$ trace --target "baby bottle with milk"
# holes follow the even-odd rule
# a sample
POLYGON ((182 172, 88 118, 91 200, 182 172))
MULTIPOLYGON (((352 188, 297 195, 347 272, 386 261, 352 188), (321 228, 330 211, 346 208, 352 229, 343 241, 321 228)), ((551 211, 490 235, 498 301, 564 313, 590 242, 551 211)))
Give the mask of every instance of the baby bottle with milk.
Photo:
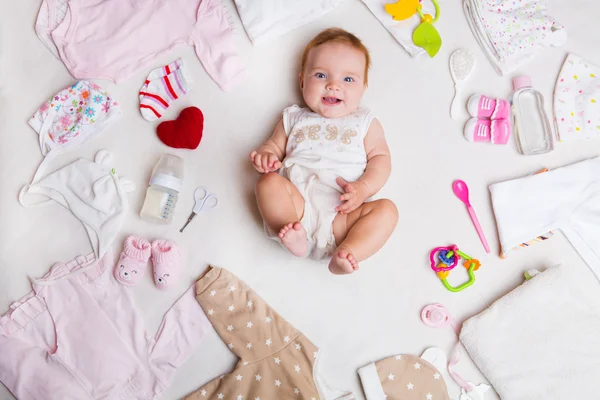
POLYGON ((146 192, 146 197, 140 215, 146 221, 162 224, 170 224, 172 220, 178 198, 179 193, 182 187, 184 174, 184 160, 177 156, 169 154, 163 154, 153 169, 149 183, 150 185, 146 192))

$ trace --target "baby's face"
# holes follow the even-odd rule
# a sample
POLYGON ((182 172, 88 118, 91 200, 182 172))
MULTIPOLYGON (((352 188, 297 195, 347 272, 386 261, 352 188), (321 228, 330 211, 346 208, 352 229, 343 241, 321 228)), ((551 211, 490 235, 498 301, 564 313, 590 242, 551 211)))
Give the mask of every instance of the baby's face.
POLYGON ((300 82, 304 100, 308 107, 313 111, 326 118, 337 118, 345 116, 355 111, 359 106, 365 90, 364 78, 366 61, 366 57, 361 51, 346 44, 330 42, 314 48, 309 52, 304 70, 300 75, 300 82))

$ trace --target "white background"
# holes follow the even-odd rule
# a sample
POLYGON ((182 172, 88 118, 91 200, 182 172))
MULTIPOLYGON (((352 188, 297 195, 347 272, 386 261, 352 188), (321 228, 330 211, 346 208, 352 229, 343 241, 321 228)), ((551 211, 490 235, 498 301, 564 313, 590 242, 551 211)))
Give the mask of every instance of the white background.
MULTIPOLYGON (((544 167, 553 168, 598 155, 600 140, 559 144, 551 154, 531 157, 519 156, 513 137, 506 147, 468 143, 461 135, 466 116, 457 122, 450 119, 448 110, 454 89, 447 66, 450 53, 461 46, 475 51, 478 68, 467 84, 463 101, 473 92, 509 98, 512 78, 497 76, 472 36, 458 0, 442 1, 442 17, 436 26, 445 40, 436 58, 411 59, 361 2, 349 0, 324 18, 271 42, 254 47, 246 35, 231 0, 225 0, 237 28, 236 41, 249 70, 249 78, 230 92, 221 92, 204 71, 191 47, 178 47, 120 85, 101 80, 95 81, 110 91, 122 106, 125 115, 102 135, 75 152, 54 160, 53 169, 80 157, 91 158, 102 147, 114 152, 117 173, 133 180, 139 189, 129 197, 131 210, 113 249, 118 253, 125 235, 138 234, 150 239, 167 238, 180 243, 186 263, 178 285, 166 294, 155 289, 149 273, 133 291, 150 333, 155 332, 165 311, 210 263, 230 269, 323 350, 322 370, 332 386, 349 389, 362 396, 356 369, 372 361, 400 353, 420 354, 426 347, 437 346, 449 353, 457 338, 451 329, 430 329, 419 320, 422 306, 437 302, 445 304, 460 322, 480 311, 521 282, 524 269, 568 262, 574 273, 593 280, 592 274, 562 235, 501 260, 488 189, 490 184, 532 173, 544 167), (293 258, 263 234, 262 225, 252 192, 257 176, 248 161, 248 153, 268 137, 284 108, 301 100, 297 80, 299 57, 305 44, 319 31, 330 26, 339 26, 357 34, 371 51, 373 66, 363 104, 371 108, 384 126, 392 154, 393 173, 380 195, 392 199, 398 206, 401 221, 385 248, 362 264, 360 271, 349 277, 331 276, 326 265, 293 258), (156 138, 155 123, 146 122, 139 113, 137 94, 150 69, 170 62, 183 56, 196 83, 192 92, 172 105, 162 120, 174 119, 182 108, 195 105, 205 114, 204 139, 196 151, 169 149, 156 138), (172 226, 150 225, 138 217, 151 169, 161 154, 169 151, 186 159, 186 178, 172 226), (429 268, 427 257, 431 248, 456 242, 462 250, 483 261, 474 286, 458 294, 448 292, 429 268), (451 182, 459 177, 469 184, 473 204, 493 250, 486 256, 464 206, 452 195, 451 182), (218 209, 198 216, 182 235, 178 231, 191 210, 193 188, 204 184, 221 199, 218 209)), ((59 205, 38 209, 24 209, 17 202, 17 192, 30 180, 41 159, 35 132, 26 124, 28 117, 49 97, 74 81, 62 64, 38 41, 33 29, 39 1, 2 1, 0 5, 0 309, 4 310, 31 288, 27 276, 40 277, 57 261, 64 261, 91 250, 82 225, 59 205)), ((600 4, 592 0, 548 1, 550 12, 568 28, 569 40, 564 48, 547 50, 518 72, 532 76, 534 85, 544 96, 549 114, 555 79, 569 50, 600 66, 600 36, 594 28, 600 15, 600 4)), ((176 374, 173 384, 160 399, 177 399, 232 368, 236 360, 212 330, 200 348, 176 374)), ((485 379, 468 359, 458 369, 467 380, 478 383, 485 379)), ((454 271, 450 281, 458 284, 467 274, 454 271)), ((452 397, 458 397, 458 387, 447 379, 452 397)), ((13 398, 0 384, 0 399, 13 398)))

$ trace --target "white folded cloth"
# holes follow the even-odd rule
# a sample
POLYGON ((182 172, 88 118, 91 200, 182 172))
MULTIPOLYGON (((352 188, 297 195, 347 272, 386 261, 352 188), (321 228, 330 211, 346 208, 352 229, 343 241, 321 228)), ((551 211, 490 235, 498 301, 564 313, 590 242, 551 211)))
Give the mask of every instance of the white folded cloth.
MULTIPOLYGON (((385 0, 362 0, 372 13, 406 51, 413 57, 426 53, 424 49, 415 45, 412 38, 414 30, 419 26, 421 22, 418 13, 406 20, 400 21, 394 20, 392 16, 385 11, 385 5, 393 3, 395 1, 385 0)), ((423 14, 429 14, 435 17, 435 8, 431 0, 424 0, 421 2, 423 14)))
POLYGON ((254 45, 273 39, 316 20, 329 12, 346 0, 234 0, 242 22, 249 37, 254 45))
POLYGON ((510 249, 537 236, 542 235, 548 231, 561 230, 594 273, 600 280, 600 156, 547 172, 496 184, 489 186, 501 245, 503 249, 510 249))
POLYGON ((498 73, 502 75, 509 74, 532 59, 544 47, 565 45, 567 37, 566 30, 551 17, 547 13, 547 8, 544 0, 463 0, 463 8, 467 19, 473 33, 486 55, 498 73))
POLYGON ((576 55, 571 53, 565 60, 556 83, 554 94, 554 118, 558 133, 561 141, 578 140, 600 137, 600 67, 576 55))

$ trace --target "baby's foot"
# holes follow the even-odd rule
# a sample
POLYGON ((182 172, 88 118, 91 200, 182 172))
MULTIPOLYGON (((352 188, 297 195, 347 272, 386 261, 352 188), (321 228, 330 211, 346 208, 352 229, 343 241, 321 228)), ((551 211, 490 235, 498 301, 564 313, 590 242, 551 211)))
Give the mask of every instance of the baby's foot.
POLYGON ((308 243, 306 231, 300 222, 293 223, 289 223, 282 228, 277 236, 281 239, 283 245, 294 255, 300 257, 306 257, 308 250, 308 243))
POLYGON ((331 273, 340 275, 341 274, 349 274, 359 269, 358 261, 357 261, 348 248, 343 247, 339 247, 335 252, 329 264, 329 269, 331 273))

